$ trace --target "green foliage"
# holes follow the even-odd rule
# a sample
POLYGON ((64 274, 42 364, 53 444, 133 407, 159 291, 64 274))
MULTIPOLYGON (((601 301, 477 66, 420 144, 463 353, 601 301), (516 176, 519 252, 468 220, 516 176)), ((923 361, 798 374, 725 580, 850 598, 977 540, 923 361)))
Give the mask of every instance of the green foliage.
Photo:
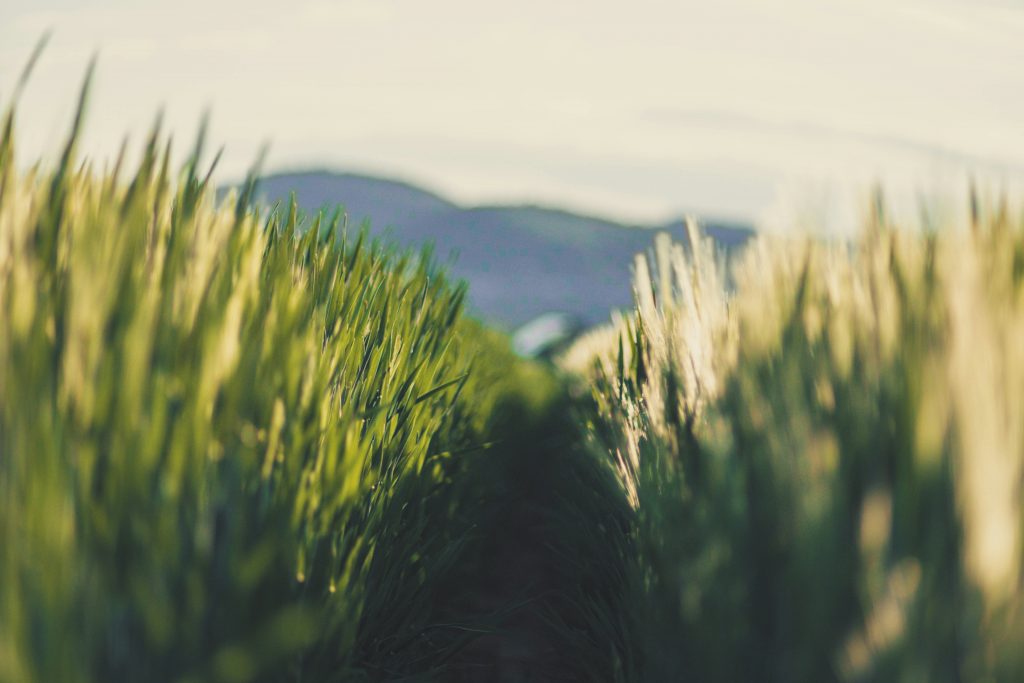
POLYGON ((511 352, 461 316, 464 288, 450 285, 425 252, 417 258, 349 233, 340 215, 302 220, 293 204, 262 217, 249 206, 254 180, 241 195, 216 206, 199 166, 203 141, 178 177, 169 170, 169 143, 154 129, 135 173, 123 178, 123 159, 102 176, 75 158, 84 103, 58 167, 20 173, 14 164, 14 110, 7 112, 0 143, 0 679, 6 681, 173 680, 177 681, 330 680, 393 678, 408 672, 436 672, 466 638, 438 638, 435 618, 444 576, 458 564, 474 524, 457 474, 474 458, 483 458, 494 413, 514 391, 527 412, 542 403, 552 380, 538 369, 515 370, 511 352), (508 379, 487 378, 474 365, 503 359, 508 379))
POLYGON ((343 214, 303 216, 294 205, 253 209, 256 177, 218 205, 201 168, 204 134, 181 172, 170 170, 170 145, 156 127, 135 171, 97 172, 75 156, 88 85, 57 167, 17 170, 13 108, 0 124, 0 681, 316 681, 442 679, 873 681, 1015 680, 1021 678, 1024 437, 1024 224, 973 203, 969 230, 924 236, 895 230, 880 210, 856 245, 758 241, 727 283, 712 248, 691 225, 689 249, 661 240, 653 262, 638 258, 635 314, 583 339, 563 360, 576 379, 569 388, 546 367, 515 358, 507 339, 461 314, 465 287, 449 283, 427 251, 409 255, 348 229, 343 214))
POLYGON ((755 245, 737 272, 734 297, 706 285, 722 281, 701 239, 694 239, 690 255, 662 244, 654 277, 638 266, 636 317, 619 325, 617 348, 604 337, 588 376, 596 405, 592 437, 599 452, 610 454, 636 512, 630 600, 636 680, 895 681, 1017 680, 1021 675, 1021 554, 1024 360, 1019 340, 1024 326, 1024 226, 1011 222, 1005 208, 973 219, 972 230, 927 236, 895 231, 880 215, 855 247, 828 246, 808 241, 755 245))

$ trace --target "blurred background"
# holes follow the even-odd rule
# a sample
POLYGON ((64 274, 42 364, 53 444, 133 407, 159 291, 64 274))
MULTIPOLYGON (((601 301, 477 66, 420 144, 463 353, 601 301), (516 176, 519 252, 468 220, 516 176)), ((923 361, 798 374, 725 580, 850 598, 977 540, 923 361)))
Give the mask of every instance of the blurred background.
POLYGON ((632 254, 650 245, 649 228, 678 229, 681 216, 693 213, 727 248, 742 243, 749 230, 810 231, 832 237, 852 234, 870 188, 879 183, 897 212, 951 215, 972 177, 984 188, 1015 193, 1024 177, 1024 88, 1019 87, 1024 61, 1024 4, 1009 1, 707 2, 645 0, 629 4, 595 1, 492 3, 452 0, 421 3, 404 0, 175 0, 5 0, 0 7, 0 97, 7 96, 39 35, 52 30, 52 39, 19 107, 20 163, 57 155, 88 60, 99 55, 83 152, 106 160, 130 130, 129 151, 136 150, 159 110, 183 154, 204 111, 212 112, 210 139, 226 148, 216 176, 221 186, 237 182, 268 140, 266 199, 275 201, 293 191, 307 209, 342 202, 356 225, 366 219, 405 243, 435 242, 442 259, 457 251, 456 274, 470 280, 474 310, 504 327, 516 327, 546 312, 564 312, 583 325, 606 319, 608 309, 629 305, 628 277, 632 254))

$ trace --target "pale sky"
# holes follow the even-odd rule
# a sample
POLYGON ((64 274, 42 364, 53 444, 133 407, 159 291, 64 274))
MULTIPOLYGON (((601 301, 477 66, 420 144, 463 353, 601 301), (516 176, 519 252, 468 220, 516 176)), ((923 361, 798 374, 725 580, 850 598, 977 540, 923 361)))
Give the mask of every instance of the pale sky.
POLYGON ((227 146, 219 177, 228 180, 243 173, 263 141, 271 141, 268 170, 321 166, 406 178, 466 203, 538 201, 630 220, 657 220, 687 211, 772 224, 804 211, 843 212, 830 205, 861 194, 875 180, 907 197, 965 191, 968 172, 997 188, 1020 188, 1024 175, 1024 3, 947 0, 702 0, 632 0, 523 0, 495 3, 478 0, 0 0, 0 105, 5 107, 17 75, 40 34, 52 29, 52 39, 19 105, 20 160, 57 154, 85 67, 92 53, 100 54, 84 150, 101 159, 113 155, 126 132, 137 143, 161 107, 180 149, 189 146, 202 111, 212 110, 211 140, 227 146))

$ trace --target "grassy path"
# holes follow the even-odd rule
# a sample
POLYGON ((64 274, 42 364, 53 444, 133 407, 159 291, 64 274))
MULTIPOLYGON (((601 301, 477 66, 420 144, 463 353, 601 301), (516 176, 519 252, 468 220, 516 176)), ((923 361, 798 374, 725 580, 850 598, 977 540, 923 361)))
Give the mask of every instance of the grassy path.
POLYGON ((510 407, 502 411, 504 424, 494 426, 500 440, 479 463, 475 489, 481 497, 479 508, 492 511, 476 528, 477 540, 446 593, 452 597, 441 608, 444 618, 469 623, 493 616, 493 631, 470 642, 451 663, 459 681, 557 681, 612 680, 622 653, 622 619, 616 603, 623 596, 621 562, 627 511, 619 506, 613 482, 586 451, 568 397, 561 395, 534 417, 510 407))

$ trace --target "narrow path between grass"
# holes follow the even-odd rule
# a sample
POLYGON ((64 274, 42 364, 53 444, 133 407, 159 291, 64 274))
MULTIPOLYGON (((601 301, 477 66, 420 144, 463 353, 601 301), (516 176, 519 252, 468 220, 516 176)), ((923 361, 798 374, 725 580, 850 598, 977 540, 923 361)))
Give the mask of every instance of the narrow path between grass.
POLYGON ((493 512, 477 526, 477 539, 445 595, 450 596, 440 607, 445 619, 468 624, 495 615, 492 632, 476 637, 451 662, 461 681, 575 681, 614 680, 624 658, 624 621, 621 606, 625 534, 629 513, 612 477, 586 449, 571 399, 561 394, 541 415, 531 416, 511 405, 500 411, 504 423, 493 427, 500 440, 475 463, 477 471, 469 473, 482 500, 478 508, 493 512))

